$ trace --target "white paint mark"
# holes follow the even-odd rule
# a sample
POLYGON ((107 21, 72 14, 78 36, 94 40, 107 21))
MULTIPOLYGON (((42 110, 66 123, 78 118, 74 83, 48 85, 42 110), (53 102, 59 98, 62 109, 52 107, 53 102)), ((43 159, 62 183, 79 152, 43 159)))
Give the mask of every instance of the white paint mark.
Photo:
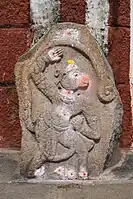
POLYGON ((39 178, 39 177, 43 177, 45 173, 45 169, 43 165, 42 167, 41 167, 35 171, 35 176, 39 178))
POLYGON ((65 69, 66 72, 74 71, 79 68, 78 67, 76 64, 68 64, 65 69))
POLYGON ((48 24, 52 23, 58 19, 58 14, 59 4, 58 0, 30 0, 31 14, 32 19, 35 24, 36 25, 40 25, 45 26, 48 22, 48 24))
POLYGON ((79 32, 75 29, 68 29, 70 28, 66 29, 64 32, 64 30, 58 31, 53 39, 54 40, 74 40, 78 42, 79 42, 79 32))
POLYGON ((76 179, 77 175, 75 170, 71 168, 66 168, 62 166, 61 166, 57 168, 56 168, 54 172, 54 173, 58 174, 63 180, 69 179, 67 180, 72 180, 76 179))
POLYGON ((130 87, 131 97, 131 101, 132 115, 133 118, 133 1, 131 0, 130 3, 130 11, 131 9, 130 14, 130 25, 131 29, 130 32, 131 30, 130 35, 131 35, 130 40, 130 75, 129 73, 130 79, 130 87))
POLYGON ((108 27, 109 9, 109 4, 108 0, 86 0, 87 2, 86 19, 86 23, 90 28, 92 34, 94 35, 98 42, 100 46, 103 50, 106 55, 108 52, 108 27))
POLYGON ((50 29, 51 25, 52 25, 58 21, 59 17, 59 0, 30 0, 31 17, 34 25, 33 26, 35 30, 34 39, 33 44, 37 42, 45 33, 46 31, 50 29))

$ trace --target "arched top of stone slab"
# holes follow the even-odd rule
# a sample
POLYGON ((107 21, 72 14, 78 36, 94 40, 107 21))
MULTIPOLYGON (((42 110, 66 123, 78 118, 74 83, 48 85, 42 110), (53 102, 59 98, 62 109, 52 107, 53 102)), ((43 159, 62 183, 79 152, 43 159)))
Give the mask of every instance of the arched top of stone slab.
MULTIPOLYGON (((15 73, 18 73, 23 64, 27 62, 28 68, 28 70, 32 70, 32 63, 39 57, 43 54, 47 53, 50 48, 58 46, 66 46, 74 49, 81 53, 81 54, 89 60, 99 79, 107 84, 112 85, 112 89, 115 85, 112 71, 111 69, 96 40, 91 34, 89 28, 84 25, 72 23, 59 23, 52 27, 40 40, 40 41, 21 57, 16 65, 15 69, 15 73)), ((113 95, 113 91, 111 91, 112 95, 111 98, 109 95, 103 96, 100 93, 99 98, 101 101, 110 102, 115 96, 113 95)))
POLYGON ((23 61, 31 58, 31 56, 36 55, 36 56, 40 54, 41 52, 41 50, 45 50, 49 46, 51 47, 57 45, 66 45, 76 49, 84 53, 92 62, 92 63, 97 65, 99 62, 99 68, 100 66, 106 69, 105 65, 108 64, 103 62, 103 53, 102 53, 96 40, 92 35, 88 27, 84 25, 74 23, 70 23, 66 22, 68 23, 59 23, 54 26, 42 37, 38 43, 34 46, 26 53, 19 59, 19 61, 23 61), (37 51, 41 48, 40 52, 37 51), (45 42, 45 46, 44 44, 45 42))
POLYGON ((66 22, 68 23, 61 23, 57 24, 50 29, 39 41, 38 43, 22 56, 21 55, 20 59, 17 61, 22 62, 32 58, 34 56, 38 57, 48 49, 54 46, 66 46, 74 48, 79 51, 85 56, 89 59, 91 60, 92 64, 97 71, 98 67, 100 72, 99 76, 103 77, 106 73, 107 72, 109 72, 112 77, 112 70, 108 71, 110 67, 108 63, 107 63, 103 54, 96 40, 92 35, 88 27, 84 25, 74 23, 70 23, 66 22))

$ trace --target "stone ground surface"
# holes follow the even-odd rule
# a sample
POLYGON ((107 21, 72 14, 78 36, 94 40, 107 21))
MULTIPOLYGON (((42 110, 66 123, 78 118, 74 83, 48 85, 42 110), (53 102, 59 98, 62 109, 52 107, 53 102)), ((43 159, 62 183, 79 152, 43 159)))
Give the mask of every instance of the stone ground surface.
POLYGON ((113 170, 107 172, 98 179, 97 180, 79 181, 73 181, 73 183, 70 181, 47 181, 43 182, 40 180, 37 181, 33 180, 28 181, 21 178, 19 174, 18 165, 17 161, 19 157, 19 152, 12 151, 1 151, 0 154, 0 199, 132 199, 133 197, 133 153, 124 154, 118 164, 117 168, 113 167, 112 166, 113 170))

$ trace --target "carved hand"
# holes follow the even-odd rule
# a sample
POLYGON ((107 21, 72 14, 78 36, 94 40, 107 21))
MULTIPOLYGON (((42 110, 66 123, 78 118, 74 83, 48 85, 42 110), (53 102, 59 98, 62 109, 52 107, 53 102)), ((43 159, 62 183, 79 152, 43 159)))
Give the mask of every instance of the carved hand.
POLYGON ((49 61, 54 62, 52 61, 57 61, 61 60, 61 59, 63 55, 62 50, 59 48, 55 48, 51 49, 48 53, 48 57, 49 61))

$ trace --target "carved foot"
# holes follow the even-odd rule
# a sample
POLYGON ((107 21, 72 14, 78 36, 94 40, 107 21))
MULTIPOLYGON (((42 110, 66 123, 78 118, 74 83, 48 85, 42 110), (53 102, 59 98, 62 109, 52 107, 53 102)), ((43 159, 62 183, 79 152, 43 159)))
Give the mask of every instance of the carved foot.
POLYGON ((79 173, 80 174, 78 174, 80 179, 84 180, 88 179, 88 172, 86 168, 85 167, 81 167, 79 173))

